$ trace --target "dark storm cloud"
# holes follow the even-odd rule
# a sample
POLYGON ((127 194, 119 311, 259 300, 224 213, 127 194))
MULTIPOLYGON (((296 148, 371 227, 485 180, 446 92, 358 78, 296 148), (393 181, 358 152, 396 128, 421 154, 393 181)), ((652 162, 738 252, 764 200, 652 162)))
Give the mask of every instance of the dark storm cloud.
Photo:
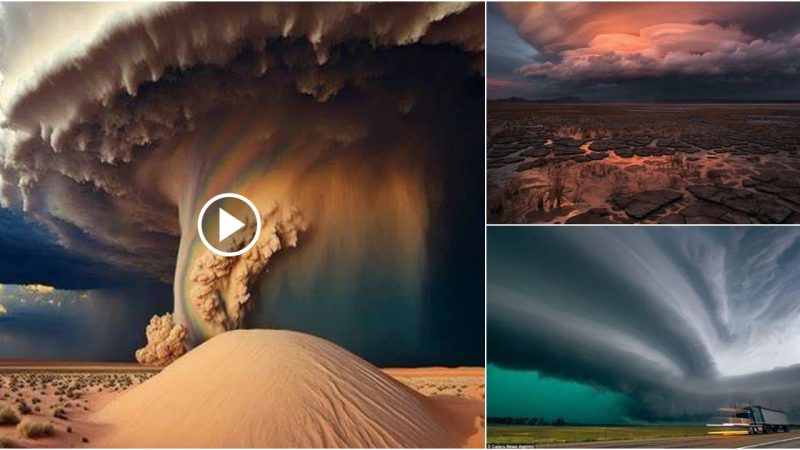
MULTIPOLYGON (((186 154, 175 163, 169 162, 174 148, 167 144, 193 130, 218 108, 247 105, 257 97, 301 103, 305 95, 320 104, 357 92, 370 80, 403 71, 405 67, 386 69, 388 49, 443 48, 460 58, 467 74, 479 74, 483 63, 483 5, 458 3, 374 4, 321 3, 309 8, 290 3, 207 3, 122 6, 124 14, 111 5, 77 6, 6 4, 0 10, 10 23, 0 23, 0 70, 3 78, 0 100, 3 122, 0 132, 0 205, 16 205, 49 226, 63 246, 123 268, 171 280, 179 237, 178 208, 184 190, 196 181, 187 175, 186 154), (92 238, 75 240, 75 229, 92 238)), ((425 70, 424 62, 412 57, 411 71, 422 79, 437 76, 425 70)), ((430 65, 442 66, 442 59, 431 59, 430 65)), ((408 64, 408 60, 396 58, 396 65, 408 64)))
POLYGON ((49 230, 16 210, 0 208, 0 315, 0 358, 78 360, 131 361, 134 350, 145 343, 141 331, 151 316, 168 308, 172 302, 171 286, 145 276, 130 273, 67 250, 58 244, 49 230), (21 285, 40 285, 41 291, 21 285))
POLYGON ((484 95, 484 5, 480 3, 315 3, 238 3, 47 5, 9 4, 0 9, 0 61, 3 82, 0 88, 0 205, 17 207, 46 227, 63 247, 115 267, 174 281, 175 327, 187 327, 193 344, 242 323, 245 313, 264 300, 254 295, 291 249, 304 255, 304 267, 293 266, 288 278, 296 287, 279 298, 284 302, 331 301, 334 296, 355 306, 346 323, 342 309, 308 311, 320 318, 302 330, 332 338, 331 328, 384 356, 376 361, 412 364, 422 358, 443 363, 482 362, 483 278, 462 279, 464 273, 480 273, 483 248, 461 244, 483 234, 480 183, 474 183, 483 169, 482 126, 484 95), (249 256, 232 261, 212 256, 197 239, 194 219, 208 196, 229 191, 247 194, 264 214, 265 232, 249 256), (464 329, 449 326, 455 310, 464 315, 464 329), (367 321, 383 339, 364 332, 367 321), (381 296, 380 287, 391 286, 391 294, 381 296))
MULTIPOLYGON (((599 101, 643 101, 689 99, 783 100, 800 98, 800 4, 712 3, 643 3, 508 3, 500 6, 507 22, 501 26, 501 18, 489 22, 489 34, 493 24, 504 30, 511 23, 519 38, 541 53, 534 60, 518 66, 506 76, 527 80, 528 87, 514 87, 519 92, 529 91, 531 97, 571 95, 599 101)), ((498 44, 493 48, 490 40, 487 52, 508 53, 511 47, 498 44)))
POLYGON ((795 269, 800 261, 800 231, 786 228, 662 228, 658 229, 564 228, 491 228, 488 243, 488 361, 497 365, 575 381, 625 394, 630 400, 628 411, 632 418, 651 420, 692 420, 709 418, 717 407, 750 401, 784 409, 797 419, 800 413, 800 280, 795 269))
POLYGON ((130 280, 128 284, 116 285, 113 289, 71 290, 52 289, 42 286, 19 286, 7 285, 0 288, 0 359, 72 360, 89 361, 132 361, 134 350, 142 346, 145 340, 141 332, 154 312, 161 311, 171 305, 171 287, 153 280, 130 280))
POLYGON ((512 74, 516 68, 531 62, 536 51, 517 34, 517 30, 506 20, 500 7, 492 2, 486 6, 487 13, 486 20, 487 24, 486 39, 486 47, 488 51, 486 59, 487 72, 489 76, 507 76, 512 74))
POLYGON ((0 274, 0 284, 43 284, 65 289, 93 289, 128 283, 142 278, 101 263, 92 258, 77 255, 61 247, 49 230, 30 219, 25 218, 21 213, 11 209, 0 208, 0 274))

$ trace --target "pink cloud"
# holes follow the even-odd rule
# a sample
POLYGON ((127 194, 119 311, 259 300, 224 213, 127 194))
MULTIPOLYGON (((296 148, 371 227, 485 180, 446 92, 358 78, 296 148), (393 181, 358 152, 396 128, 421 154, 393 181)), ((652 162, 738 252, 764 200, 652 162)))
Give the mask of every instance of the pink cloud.
POLYGON ((515 73, 531 76, 544 76, 556 79, 620 79, 674 74, 689 75, 717 75, 775 71, 792 74, 800 65, 800 35, 773 36, 768 39, 754 35, 746 25, 754 16, 764 21, 771 12, 766 5, 718 3, 714 4, 652 3, 543 3, 525 4, 504 4, 504 11, 509 19, 517 25, 518 32, 535 47, 558 58, 556 62, 532 63, 518 68, 515 73))
POLYGON ((494 78, 486 78, 486 84, 491 87, 504 88, 518 88, 530 86, 526 83, 517 81, 500 79, 494 78))

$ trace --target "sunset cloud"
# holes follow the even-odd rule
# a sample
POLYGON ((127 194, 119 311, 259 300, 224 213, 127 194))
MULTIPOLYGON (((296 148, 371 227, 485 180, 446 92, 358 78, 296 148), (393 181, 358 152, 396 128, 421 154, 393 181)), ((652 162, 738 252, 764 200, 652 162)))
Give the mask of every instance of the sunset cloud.
POLYGON ((488 86, 499 87, 503 88, 504 87, 520 87, 525 86, 525 83, 509 80, 487 78, 486 82, 488 86))
POLYGON ((25 289, 30 292, 40 294, 47 294, 51 293, 55 291, 55 287, 39 284, 32 284, 24 286, 25 289))
POLYGON ((577 83, 626 82, 671 77, 686 79, 704 78, 753 83, 768 83, 773 79, 796 75, 800 69, 800 4, 714 3, 663 3, 647 2, 625 3, 543 3, 506 3, 499 7, 504 17, 515 29, 521 39, 539 52, 537 56, 513 69, 511 74, 531 80, 548 80, 558 83, 577 83))

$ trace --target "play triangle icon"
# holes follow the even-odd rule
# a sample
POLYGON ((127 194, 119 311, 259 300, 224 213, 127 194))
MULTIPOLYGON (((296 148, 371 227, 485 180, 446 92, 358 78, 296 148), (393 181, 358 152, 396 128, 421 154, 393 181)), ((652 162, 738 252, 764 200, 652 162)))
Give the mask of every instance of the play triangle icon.
POLYGON ((239 230, 245 227, 245 223, 237 219, 222 208, 219 208, 219 242, 221 242, 239 230))

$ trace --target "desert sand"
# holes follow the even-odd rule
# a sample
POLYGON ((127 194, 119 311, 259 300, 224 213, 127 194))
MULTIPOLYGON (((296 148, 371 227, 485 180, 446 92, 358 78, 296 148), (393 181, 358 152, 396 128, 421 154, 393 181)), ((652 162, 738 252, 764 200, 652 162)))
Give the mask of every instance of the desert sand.
POLYGON ((268 330, 241 330, 225 333, 210 340, 169 366, 151 380, 108 404, 93 417, 94 422, 108 427, 107 433, 96 441, 98 446, 161 447, 436 447, 478 445, 474 435, 481 433, 483 401, 455 396, 426 397, 349 352, 325 340, 296 332, 268 330))
POLYGON ((0 447, 82 447, 92 445, 92 439, 98 432, 98 426, 90 420, 91 414, 127 390, 139 385, 157 372, 138 365, 128 364, 107 364, 100 365, 52 362, 4 361, 0 365, 0 447), (52 436, 27 437, 17 428, 24 422, 52 426, 52 436))
POLYGON ((471 434, 464 446, 474 448, 485 448, 484 420, 485 384, 485 368, 467 367, 450 368, 440 367, 429 368, 401 368, 383 369, 384 372, 418 392, 428 397, 435 407, 443 409, 453 417, 459 418, 451 421, 452 425, 465 427, 463 434, 471 434))
POLYGON ((446 447, 484 447, 484 368, 426 368, 381 370, 336 345, 316 337, 289 331, 254 330, 229 332, 208 341, 157 374, 134 365, 106 367, 9 364, 1 367, 0 409, 5 406, 16 409, 22 403, 40 408, 17 416, 22 420, 53 425, 53 435, 26 439, 15 425, 0 426, 2 444, 31 447, 214 447, 394 447, 403 446, 446 447), (59 407, 65 411, 63 418, 53 415, 59 407))

